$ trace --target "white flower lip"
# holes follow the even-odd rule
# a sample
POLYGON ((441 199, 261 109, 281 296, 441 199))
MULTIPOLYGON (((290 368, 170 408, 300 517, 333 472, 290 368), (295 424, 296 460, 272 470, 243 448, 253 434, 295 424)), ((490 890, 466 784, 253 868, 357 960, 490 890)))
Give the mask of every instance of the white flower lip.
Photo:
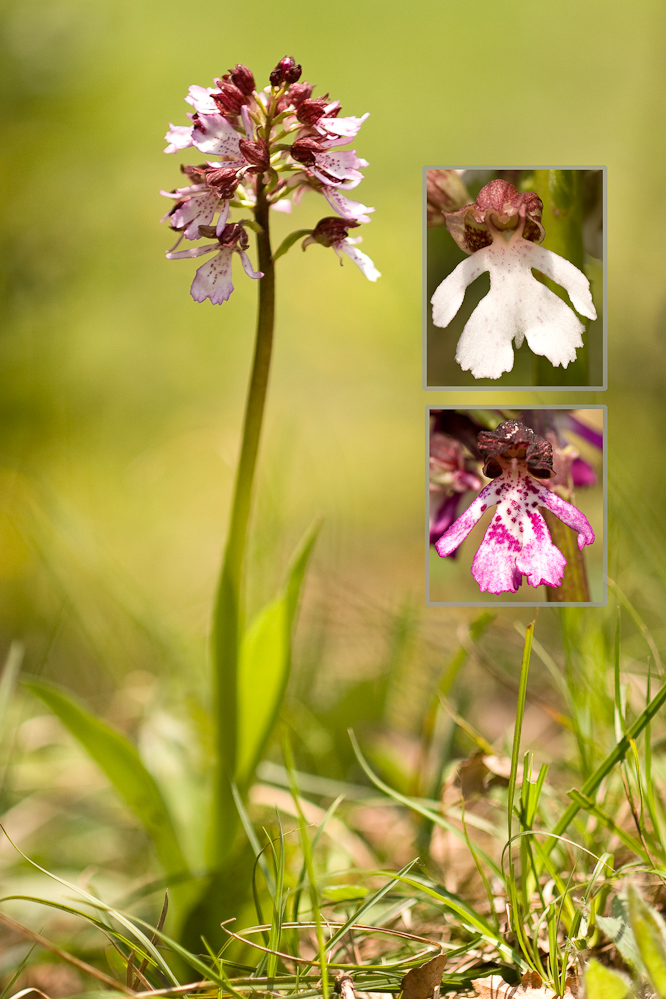
POLYGON ((493 243, 476 251, 460 263, 438 287, 432 296, 433 324, 439 327, 447 327, 461 307, 467 286, 487 270, 490 276, 490 291, 474 311, 465 326, 457 346, 456 359, 464 370, 469 370, 475 378, 496 379, 513 368, 513 342, 518 348, 525 338, 532 352, 546 357, 555 366, 565 366, 575 360, 577 348, 582 347, 585 328, 571 308, 533 275, 532 267, 550 278, 566 290, 575 309, 588 319, 597 319, 589 282, 581 271, 566 259, 536 243, 523 238, 518 229, 507 242, 501 233, 493 232, 493 243))

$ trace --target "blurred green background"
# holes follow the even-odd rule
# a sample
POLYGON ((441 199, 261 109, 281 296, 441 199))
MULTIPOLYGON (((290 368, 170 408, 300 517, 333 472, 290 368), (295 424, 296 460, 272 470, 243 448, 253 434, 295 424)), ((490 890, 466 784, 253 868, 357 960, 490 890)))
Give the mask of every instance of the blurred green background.
MULTIPOLYGON (((341 2, 326 10, 265 3, 192 5, 174 0, 4 0, 1 67, 3 94, 2 331, 0 339, 0 623, 2 649, 15 637, 26 643, 26 667, 66 684, 131 732, 145 707, 166 698, 160 678, 171 677, 173 690, 202 690, 211 603, 226 525, 253 332, 256 286, 235 270, 237 290, 225 306, 195 305, 188 293, 196 264, 164 260, 172 235, 157 223, 166 207, 157 190, 179 184, 178 157, 162 155, 167 122, 185 123, 186 90, 244 61, 261 81, 286 52, 303 64, 305 78, 342 102, 344 114, 372 113, 354 146, 371 163, 357 196, 377 209, 362 245, 384 275, 375 286, 318 245, 279 260, 277 345, 255 513, 250 585, 253 608, 270 596, 298 539, 317 513, 325 514, 301 617, 292 701, 310 765, 341 776, 351 764, 345 727, 386 719, 408 730, 470 610, 423 607, 424 406, 428 405, 609 404, 609 568, 661 641, 666 574, 663 516, 664 267, 666 258, 657 230, 664 215, 664 7, 660 2, 458 3, 341 2), (609 391, 605 393, 427 393, 421 390, 422 166, 440 163, 605 164, 608 168, 609 391), (390 698, 378 684, 389 673, 397 678, 390 698)), ((79 808, 78 841, 54 835, 69 818, 56 811, 27 827, 22 844, 46 860, 80 866, 100 857, 99 831, 79 808)), ((275 217, 275 243, 292 228, 310 225, 329 210, 312 196, 292 217, 275 217)), ((134 853, 122 834, 102 850, 102 862, 121 867, 134 853)), ((557 651, 557 610, 540 610, 541 639, 557 651)), ((110 826, 131 821, 109 794, 100 807, 110 826)), ((36 767, 11 794, 38 793, 44 774, 36 767)), ((48 746, 49 727, 22 733, 26 746, 48 746)), ((529 620, 529 610, 502 612, 505 622, 529 620)), ((483 697, 468 706, 471 718, 490 703, 483 697)), ((23 717, 38 709, 26 699, 23 717)))

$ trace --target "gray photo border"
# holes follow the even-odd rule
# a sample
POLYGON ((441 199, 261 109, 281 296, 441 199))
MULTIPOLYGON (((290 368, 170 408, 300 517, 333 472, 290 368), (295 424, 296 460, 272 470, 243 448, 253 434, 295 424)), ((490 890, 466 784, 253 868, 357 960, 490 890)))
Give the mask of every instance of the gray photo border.
MULTIPOLYGON (((451 410, 472 409, 495 410, 502 407, 497 404, 476 407, 470 404, 450 405, 428 404, 425 409, 425 575, 425 605, 431 607, 483 607, 487 608, 502 607, 514 608, 519 607, 563 608, 568 607, 605 607, 608 603, 608 442, 607 438, 608 418, 608 405, 587 403, 581 400, 578 404, 544 404, 538 405, 526 403, 532 409, 546 410, 559 409, 600 409, 603 413, 603 446, 602 457, 603 491, 603 597, 601 601, 548 603, 543 601, 538 602, 520 601, 504 601, 492 602, 487 600, 471 601, 430 601, 429 556, 430 545, 429 540, 429 453, 430 417, 433 410, 451 410)), ((515 404, 509 408, 517 408, 515 404)))
POLYGON ((602 165, 503 165, 427 165, 422 168, 422 379, 424 391, 442 391, 453 392, 480 391, 491 392, 498 391, 509 392, 530 391, 551 392, 606 391, 608 387, 608 334, 607 283, 608 231, 607 219, 608 177, 607 167, 602 165), (547 169, 602 170, 603 254, 603 284, 602 299, 603 305, 602 342, 602 385, 571 386, 567 385, 551 386, 530 385, 526 386, 517 386, 498 383, 497 388, 493 386, 458 385, 450 386, 427 384, 427 352, 428 312, 429 304, 427 292, 427 198, 426 193, 427 171, 439 169, 474 170, 526 170, 547 169))

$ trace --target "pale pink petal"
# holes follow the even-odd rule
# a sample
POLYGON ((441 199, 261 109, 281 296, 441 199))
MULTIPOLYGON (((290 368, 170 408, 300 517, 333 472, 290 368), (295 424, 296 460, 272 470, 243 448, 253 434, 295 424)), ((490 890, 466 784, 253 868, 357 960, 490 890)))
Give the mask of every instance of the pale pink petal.
POLYGON ((445 327, 449 324, 461 307, 464 298, 466 287, 479 277, 481 273, 489 269, 488 247, 477 251, 462 261, 447 277, 438 287, 431 298, 433 309, 433 322, 436 326, 445 327))
POLYGON ((359 159, 354 151, 347 150, 345 151, 329 151, 316 154, 316 160, 317 168, 342 182, 350 180, 360 180, 363 176, 358 169, 362 165, 367 165, 367 161, 359 159))
POLYGON ((229 199, 222 202, 220 213, 216 227, 216 235, 219 237, 222 233, 226 224, 227 219, 229 215, 230 205, 229 199))
MULTIPOLYGON (((175 252, 172 250, 166 253, 166 259, 179 259, 194 258, 214 250, 219 250, 219 243, 213 243, 175 252)), ((178 245, 179 241, 174 245, 178 245)))
POLYGON ((219 113, 217 106, 210 95, 218 91, 213 88, 206 88, 196 85, 189 86, 188 95, 184 100, 191 104, 199 114, 206 114, 219 113))
POLYGON ((498 491, 495 483, 491 483, 484 488, 460 517, 456 520, 435 545, 438 554, 443 557, 447 556, 457 549, 481 518, 486 510, 497 503, 498 491))
POLYGON ((584 546, 594 542, 595 536, 592 528, 584 514, 572 504, 563 499, 555 492, 535 483, 539 504, 548 508, 565 524, 577 532, 578 536, 577 540, 579 549, 582 550, 584 546))
POLYGON ((271 205, 271 207, 274 211, 282 213, 289 214, 292 212, 292 203, 290 199, 285 197, 276 202, 271 205))
POLYGON ((179 150, 192 146, 192 136, 193 126, 179 126, 169 123, 169 129, 165 135, 165 140, 169 143, 163 152, 167 153, 173 153, 179 150))
POLYGON ((199 238, 199 225, 210 225, 219 200, 218 194, 214 191, 190 197, 171 214, 171 224, 176 230, 185 227, 184 232, 185 238, 192 240, 199 238))
POLYGON ((529 254, 530 266, 535 268, 561 286, 566 290, 575 309, 582 315, 590 319, 595 320, 597 316, 590 290, 590 283, 583 273, 574 265, 570 261, 534 242, 526 241, 529 248, 529 254))
POLYGON ((250 278, 259 279, 264 276, 263 272, 258 271, 254 271, 250 260, 246 252, 241 250, 239 254, 245 272, 250 278))
POLYGON ((196 271, 190 293, 196 301, 202 302, 209 298, 213 304, 219 304, 228 300, 234 289, 231 276, 231 263, 233 252, 232 247, 223 247, 214 257, 196 271))
POLYGON ((370 258, 356 247, 346 240, 339 242, 335 247, 347 255, 360 269, 369 281, 376 281, 381 275, 370 258))
POLYGON ((241 119, 245 131, 246 139, 249 141, 253 141, 254 136, 252 119, 251 118, 247 105, 242 105, 240 113, 241 119))
POLYGON ((323 135, 331 136, 334 140, 338 138, 344 138, 345 140, 355 137, 364 121, 369 117, 369 113, 366 113, 360 117, 351 116, 334 118, 321 118, 316 124, 316 129, 323 135))
POLYGON ((520 522, 523 527, 523 547, 516 560, 516 569, 526 577, 526 581, 535 588, 541 585, 556 587, 561 585, 567 560, 557 547, 553 544, 545 520, 537 508, 526 511, 520 522))
POLYGON ((207 185, 203 184, 198 184, 183 188, 177 189, 173 191, 167 191, 160 188, 159 193, 164 196, 176 200, 180 200, 191 195, 191 194, 198 193, 208 190, 207 185))
MULTIPOLYGON (((361 203, 348 198, 337 189, 329 186, 324 186, 321 191, 331 206, 341 217, 361 222, 369 222, 368 213, 374 212, 374 208, 366 206, 361 203)), ((295 194, 301 189, 299 188, 295 194)))
POLYGON ((198 127, 193 128, 192 139, 193 145, 202 152, 208 155, 229 157, 244 162, 239 145, 239 136, 226 118, 219 114, 200 114, 197 123, 198 127))

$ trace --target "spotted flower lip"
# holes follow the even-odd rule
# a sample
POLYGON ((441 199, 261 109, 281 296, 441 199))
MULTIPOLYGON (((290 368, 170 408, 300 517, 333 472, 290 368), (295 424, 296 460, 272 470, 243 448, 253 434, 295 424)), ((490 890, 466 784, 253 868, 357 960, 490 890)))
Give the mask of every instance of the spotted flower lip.
POLYGON ((234 289, 231 275, 233 254, 238 253, 244 270, 248 277, 255 279, 263 278, 263 272, 254 270, 247 254, 248 240, 247 234, 243 228, 237 224, 224 225, 221 234, 211 227, 201 226, 206 236, 217 236, 217 242, 207 244, 180 251, 173 249, 166 254, 167 259, 183 259, 196 257, 213 251, 217 251, 211 259, 197 269, 190 293, 197 303, 209 299, 215 305, 228 300, 234 289))
POLYGON ((534 354, 543 355, 555 366, 567 367, 576 357, 576 350, 583 346, 584 325, 569 306, 534 276, 532 268, 564 287, 576 311, 588 319, 597 319, 589 281, 570 261, 539 245, 543 230, 540 220, 541 202, 536 196, 518 195, 500 204, 501 197, 484 199, 482 195, 493 184, 506 182, 491 182, 480 193, 476 203, 454 214, 460 223, 458 243, 471 255, 460 263, 437 288, 431 299, 433 324, 439 327, 447 327, 461 307, 468 286, 487 270, 490 277, 490 290, 469 318, 457 345, 456 361, 476 378, 496 379, 513 368, 514 359, 513 344, 519 348, 525 339, 534 354))
MULTIPOLYGON (((496 478, 482 490, 472 503, 434 545, 440 557, 449 556, 455 551, 488 509, 496 505, 497 509, 472 563, 471 573, 483 592, 498 594, 517 591, 524 576, 529 584, 535 588, 541 585, 556 587, 561 585, 567 560, 553 543, 539 506, 552 511, 562 522, 576 531, 579 550, 595 541, 594 533, 585 515, 574 506, 538 482, 529 470, 527 453, 530 443, 523 431, 530 429, 515 421, 508 421, 493 432, 496 436, 508 427, 506 445, 502 450, 496 448, 492 460, 501 469, 496 478)), ((541 437, 536 443, 541 452, 541 463, 547 467, 547 454, 550 444, 541 437)), ((479 449, 483 454, 483 442, 479 439, 479 449)))

